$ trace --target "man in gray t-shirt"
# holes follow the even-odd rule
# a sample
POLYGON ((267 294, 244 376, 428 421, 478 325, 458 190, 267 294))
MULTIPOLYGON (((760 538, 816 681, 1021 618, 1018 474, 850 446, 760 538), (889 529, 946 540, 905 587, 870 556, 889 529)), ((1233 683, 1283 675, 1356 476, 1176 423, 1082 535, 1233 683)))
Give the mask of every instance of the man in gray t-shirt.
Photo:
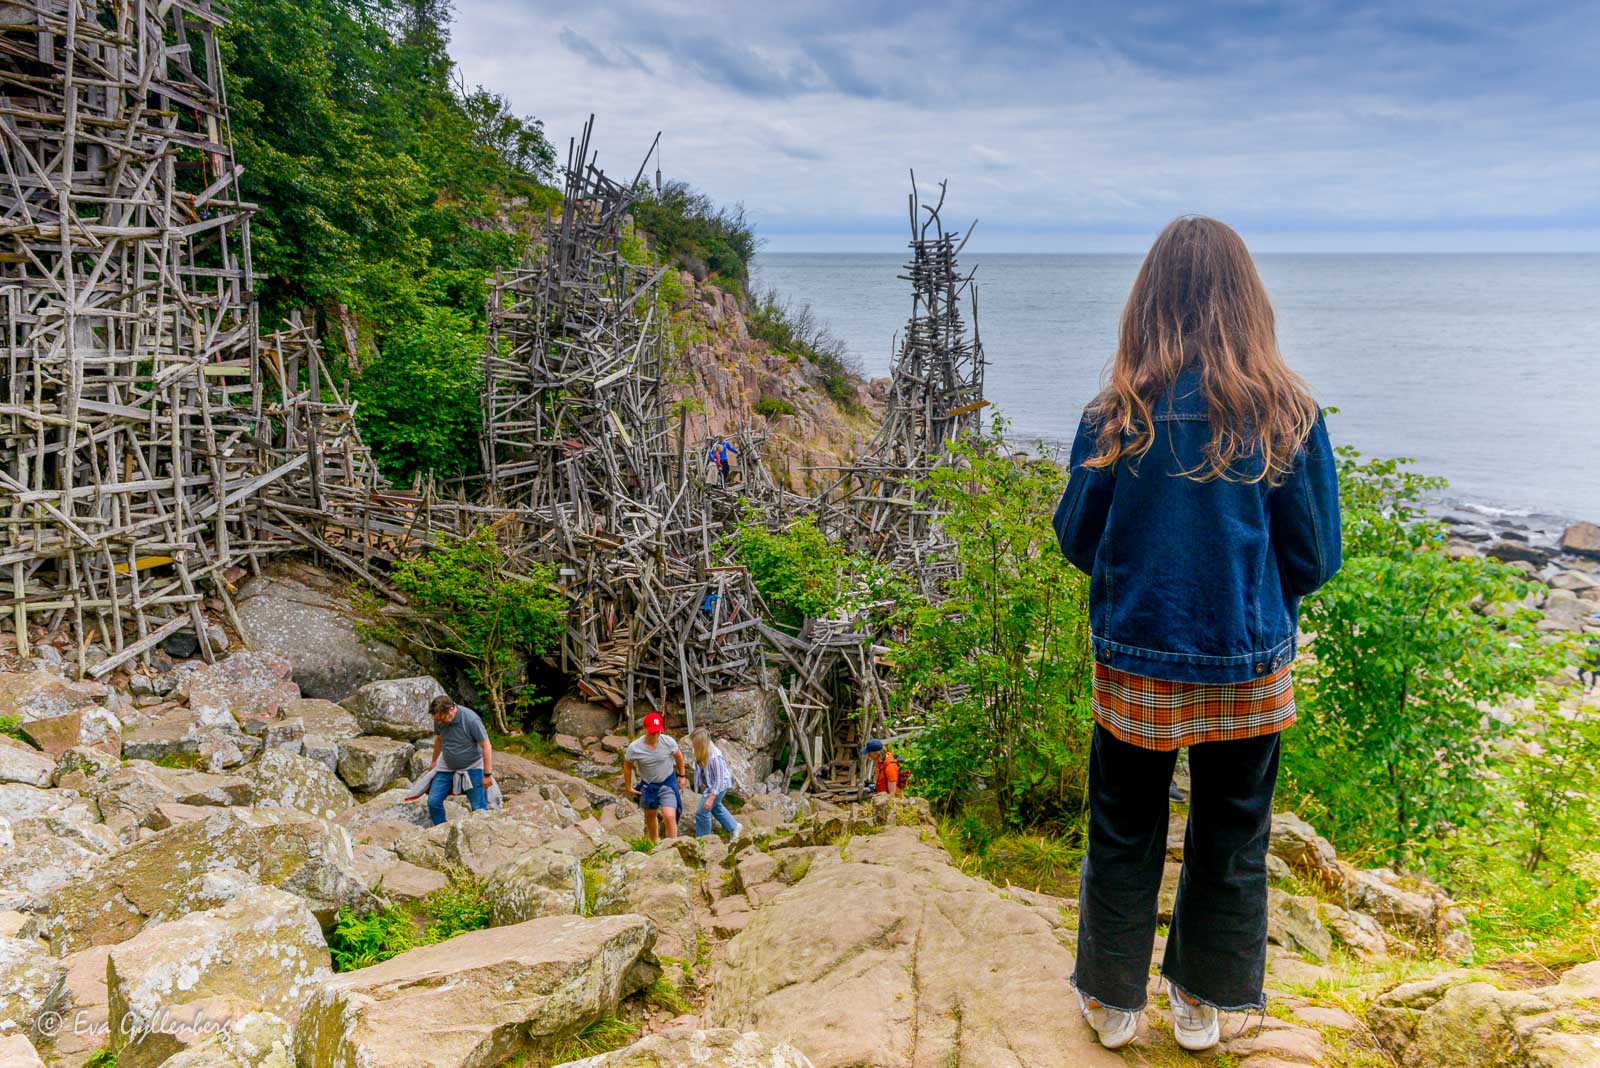
POLYGON ((657 713, 650 713, 644 719, 645 735, 631 742, 624 753, 623 774, 625 791, 638 798, 644 814, 646 834, 651 842, 658 841, 658 817, 663 825, 666 837, 675 837, 677 833, 677 820, 681 807, 680 781, 685 773, 684 760, 677 742, 665 733, 663 718, 657 713))
POLYGON ((488 808, 485 786, 493 784, 491 744, 481 718, 471 709, 455 704, 448 696, 440 695, 433 700, 429 710, 434 722, 433 756, 430 766, 437 771, 429 786, 428 808, 433 824, 438 825, 446 821, 444 802, 451 792, 456 772, 465 772, 471 785, 465 791, 471 810, 484 810, 488 808))

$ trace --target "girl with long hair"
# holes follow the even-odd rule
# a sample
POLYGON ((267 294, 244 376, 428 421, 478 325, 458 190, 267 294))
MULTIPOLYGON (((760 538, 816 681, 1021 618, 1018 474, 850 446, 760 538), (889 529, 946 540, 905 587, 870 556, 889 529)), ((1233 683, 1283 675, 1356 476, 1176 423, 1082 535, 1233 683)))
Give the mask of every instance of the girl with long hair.
POLYGON ((1168 830, 1168 790, 1179 748, 1188 747, 1191 793, 1182 872, 1162 966, 1179 1045, 1202 1050, 1219 1042, 1218 1012, 1263 1010, 1267 909, 1266 859, 1281 734, 1295 719, 1292 674, 1300 599, 1330 579, 1342 562, 1335 460, 1318 405, 1278 352, 1272 306, 1242 239, 1214 218, 1183 217, 1166 226, 1145 258, 1126 305, 1106 387, 1085 411, 1071 452, 1069 482, 1053 521, 1061 548, 1073 564, 1090 575, 1090 624, 1095 657, 1088 844, 1081 875, 1078 956, 1074 980, 1084 1014, 1108 1049, 1131 1042, 1145 1001, 1168 830))
POLYGON ((695 812, 695 837, 704 837, 713 834, 712 824, 714 819, 734 839, 740 834, 740 826, 724 804, 724 799, 732 784, 730 771, 725 758, 712 740, 706 728, 698 727, 690 735, 694 759, 693 784, 695 790, 702 798, 695 812))

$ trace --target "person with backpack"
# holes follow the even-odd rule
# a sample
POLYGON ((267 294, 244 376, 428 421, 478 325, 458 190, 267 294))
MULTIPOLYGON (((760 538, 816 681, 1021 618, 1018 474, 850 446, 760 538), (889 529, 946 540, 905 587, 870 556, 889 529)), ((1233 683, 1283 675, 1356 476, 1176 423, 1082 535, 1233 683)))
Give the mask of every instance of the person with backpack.
POLYGON ((1188 749, 1191 797, 1181 874, 1161 967, 1177 1045, 1194 1052, 1219 1044, 1219 1012, 1263 1011, 1268 915, 1267 853, 1282 732, 1295 721, 1293 669, 1300 601, 1328 581, 1343 563, 1336 460, 1318 404, 1278 351, 1273 307, 1239 234, 1214 218, 1182 217, 1161 232, 1144 261, 1127 301, 1106 386, 1086 408, 1072 448, 1067 485, 1053 521, 1066 559, 1091 577, 1089 607, 1094 661, 1087 848, 1082 865, 1075 985, 1083 1014, 1107 1049, 1133 1042, 1146 1000, 1168 832, 1168 792, 1179 748, 1188 749))
POLYGON ((860 753, 869 757, 874 766, 875 792, 893 797, 899 796, 909 780, 909 772, 895 755, 889 751, 883 741, 876 739, 871 739, 861 748, 860 753))

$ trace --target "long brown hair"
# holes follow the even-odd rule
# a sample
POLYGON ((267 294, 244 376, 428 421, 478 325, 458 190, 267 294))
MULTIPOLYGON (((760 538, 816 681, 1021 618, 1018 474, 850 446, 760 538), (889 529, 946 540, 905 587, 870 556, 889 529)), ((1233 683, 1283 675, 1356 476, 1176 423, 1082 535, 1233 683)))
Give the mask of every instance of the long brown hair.
POLYGON ((1303 381, 1285 365, 1277 346, 1273 309, 1244 242, 1232 228, 1209 217, 1189 216, 1177 218, 1163 230, 1145 258, 1123 312, 1118 346, 1107 384, 1092 406, 1100 424, 1096 453, 1087 466, 1109 469, 1121 458, 1141 458, 1156 441, 1153 406, 1186 366, 1199 366, 1202 391, 1208 404, 1212 434, 1201 465, 1183 474, 1198 480, 1283 481, 1316 420, 1318 409, 1303 381), (1241 477, 1234 465, 1255 456, 1263 462, 1258 473, 1241 477))

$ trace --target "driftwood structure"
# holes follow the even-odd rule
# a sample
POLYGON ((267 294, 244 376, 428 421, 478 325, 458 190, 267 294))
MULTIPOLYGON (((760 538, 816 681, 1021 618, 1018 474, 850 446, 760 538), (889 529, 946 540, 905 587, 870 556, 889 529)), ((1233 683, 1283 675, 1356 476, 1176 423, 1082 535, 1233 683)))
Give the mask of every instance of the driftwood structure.
POLYGON ((590 144, 593 119, 569 151, 563 208, 519 270, 497 277, 490 294, 483 439, 486 503, 522 514, 536 555, 553 564, 573 606, 561 647, 562 668, 576 676, 580 690, 626 709, 631 725, 637 706, 662 707, 670 690, 680 693, 691 725, 695 695, 760 682, 765 676, 759 604, 744 568, 719 565, 716 547, 725 526, 701 479, 703 448, 690 452, 685 418, 670 426, 662 373, 668 342, 656 287, 667 268, 649 269, 630 263, 621 252, 624 228, 639 185, 614 182, 597 166, 590 144))
POLYGON ((746 425, 729 432, 741 455, 734 484, 707 477, 706 456, 719 439, 691 435, 685 415, 668 415, 666 313, 656 289, 664 271, 630 264, 622 249, 638 184, 613 181, 597 166, 589 125, 569 151, 563 206, 519 268, 496 277, 489 295, 481 477, 440 496, 427 482, 404 491, 384 484, 312 331, 297 320, 263 336, 257 325, 248 218, 229 141, 214 0, 157 3, 104 0, 0 0, 0 486, 0 602, 24 656, 33 633, 68 631, 77 638, 80 669, 101 677, 188 628, 210 658, 206 607, 232 614, 230 587, 268 553, 310 548, 384 591, 388 566, 438 538, 494 522, 520 558, 550 562, 572 606, 559 657, 584 692, 634 713, 680 698, 690 725, 700 696, 741 685, 779 688, 791 731, 790 763, 818 790, 853 788, 860 740, 886 731, 892 675, 883 658, 882 605, 863 605, 790 634, 774 629, 750 577, 718 544, 752 506, 775 523, 809 513, 850 544, 937 587, 941 562, 931 511, 916 486, 982 408, 982 345, 966 334, 958 304, 971 288, 954 263, 961 246, 932 207, 912 202, 912 315, 895 367, 887 420, 869 450, 822 498, 801 498, 779 487, 762 461, 764 436, 746 425))
POLYGON ((0 310, 4 349, 0 426, 5 455, 0 491, 8 606, 20 648, 26 649, 30 624, 61 625, 104 642, 118 661, 191 624, 208 654, 199 603, 224 570, 261 548, 249 519, 249 498, 284 472, 261 471, 256 443, 264 424, 245 211, 226 134, 214 12, 206 0, 164 5, 38 0, 0 6, 0 142, 0 310))

